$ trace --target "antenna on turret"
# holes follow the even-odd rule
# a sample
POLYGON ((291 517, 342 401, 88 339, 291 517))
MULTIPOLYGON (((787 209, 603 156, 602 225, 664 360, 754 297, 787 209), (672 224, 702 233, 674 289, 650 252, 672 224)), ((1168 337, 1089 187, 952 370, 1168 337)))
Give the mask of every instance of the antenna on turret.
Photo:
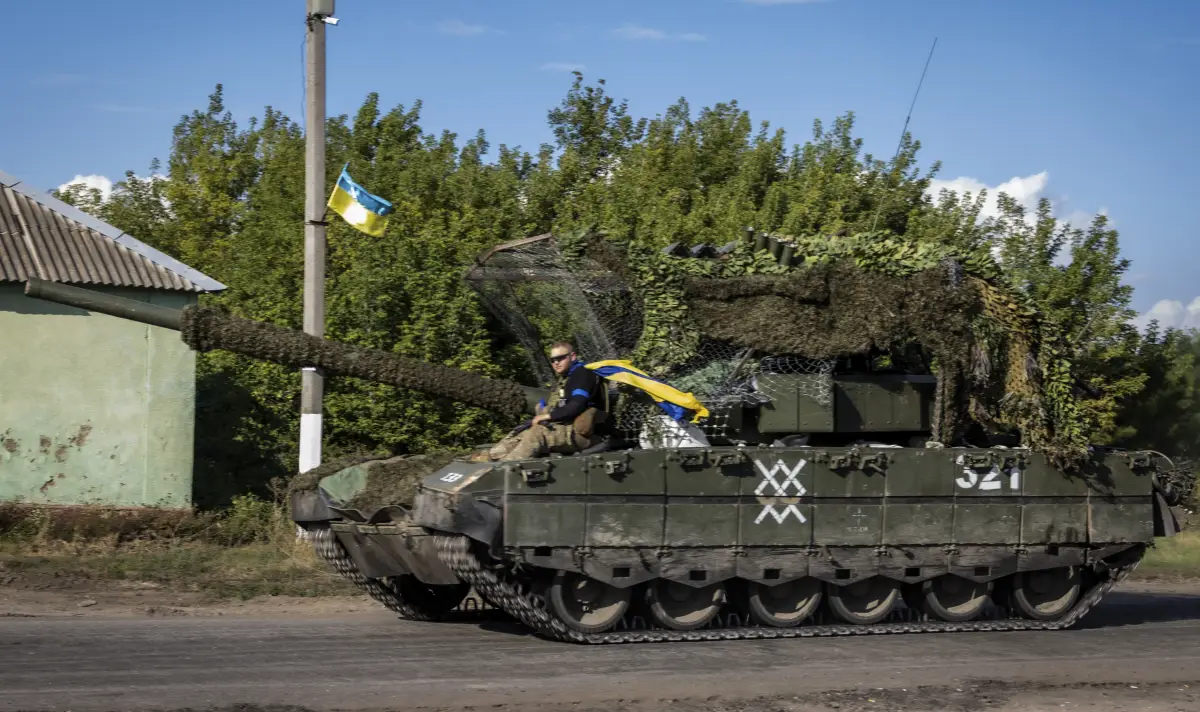
MULTIPOLYGON (((910 122, 913 109, 917 100, 922 85, 936 46, 937 38, 935 37, 928 56, 917 87, 908 111, 893 159, 893 166, 898 159, 898 156, 903 145, 903 140, 910 122)), ((878 218, 886 202, 888 194, 887 191, 890 187, 890 176, 888 177, 889 185, 885 186, 885 195, 877 209, 872 224, 871 230, 874 231, 877 223, 878 218)))

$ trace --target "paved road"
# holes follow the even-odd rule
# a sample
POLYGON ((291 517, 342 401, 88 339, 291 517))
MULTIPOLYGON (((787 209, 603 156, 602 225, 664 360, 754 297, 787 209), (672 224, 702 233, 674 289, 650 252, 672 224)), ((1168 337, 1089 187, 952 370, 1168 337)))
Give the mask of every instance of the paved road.
POLYGON ((552 643, 524 635, 505 624, 422 624, 396 620, 384 612, 325 619, 170 619, 0 618, 0 710, 89 710, 202 708, 243 703, 305 706, 310 709, 391 709, 505 704, 521 710, 552 703, 802 694, 861 686, 892 688, 950 684, 982 679, 1020 682, 1174 682, 1200 679, 1200 596, 1117 592, 1075 630, 1056 632, 947 634, 825 639, 588 647, 552 643))

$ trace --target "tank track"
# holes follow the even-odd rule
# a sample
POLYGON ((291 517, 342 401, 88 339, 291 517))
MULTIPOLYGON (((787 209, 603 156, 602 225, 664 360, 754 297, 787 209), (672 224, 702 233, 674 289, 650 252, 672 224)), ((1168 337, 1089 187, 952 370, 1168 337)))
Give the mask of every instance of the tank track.
POLYGON ((314 549, 320 558, 330 565, 336 572, 363 591, 371 598, 404 618, 417 621, 431 621, 439 619, 438 615, 423 611, 417 607, 405 601, 395 586, 378 579, 372 579, 365 576, 360 572, 342 545, 337 540, 329 525, 305 525, 313 543, 314 549))
POLYGON ((1006 609, 998 607, 985 618, 963 623, 954 623, 931 619, 910 610, 895 611, 886 622, 871 625, 850 625, 818 614, 808 622, 792 628, 761 626, 747 616, 732 614, 717 617, 708 627, 691 631, 679 631, 647 626, 640 616, 626 616, 610 633, 584 634, 569 628, 547 611, 543 597, 530 591, 505 567, 484 562, 473 550, 473 542, 463 535, 439 535, 437 541, 439 557, 462 580, 467 582, 505 612, 542 636, 553 640, 586 644, 642 643, 663 642, 822 637, 864 635, 985 631, 1055 630, 1068 628, 1084 617, 1112 588, 1136 569, 1144 553, 1130 563, 1109 568, 1104 578, 1085 590, 1069 612, 1056 620, 1044 621, 1012 617, 1006 609))

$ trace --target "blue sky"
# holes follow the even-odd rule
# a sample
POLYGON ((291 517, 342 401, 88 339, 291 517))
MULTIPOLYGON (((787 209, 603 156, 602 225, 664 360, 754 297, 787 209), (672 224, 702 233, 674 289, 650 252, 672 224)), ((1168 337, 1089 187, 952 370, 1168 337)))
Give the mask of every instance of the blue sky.
MULTIPOLYGON (((484 127, 491 142, 533 148, 550 138, 544 115, 569 89, 571 67, 581 67, 588 79, 604 78, 637 116, 654 116, 682 95, 695 108, 735 98, 753 117, 787 129, 793 142, 807 139, 812 120, 854 110, 869 151, 890 157, 930 44, 939 40, 910 128, 923 145, 923 160, 944 162, 940 177, 955 186, 1004 186, 1031 202, 1049 196, 1060 215, 1078 221, 1104 209, 1121 232, 1138 310, 1200 327, 1200 249, 1190 211, 1200 191, 1200 3, 1187 0, 1130 2, 879 0, 655 0, 578 3, 545 0, 406 2, 395 0, 338 0, 339 25, 328 30, 328 113, 352 113, 369 91, 378 91, 385 107, 424 100, 423 125, 427 131, 453 130, 465 137, 484 127)), ((172 126, 181 114, 203 107, 215 83, 224 83, 227 105, 241 121, 271 105, 300 120, 302 113, 303 0, 245 0, 238 2, 30 0, 5 6, 7 75, 0 121, 0 168, 42 188, 54 188, 78 176, 120 177, 127 168, 145 174, 151 158, 168 156, 172 126)))

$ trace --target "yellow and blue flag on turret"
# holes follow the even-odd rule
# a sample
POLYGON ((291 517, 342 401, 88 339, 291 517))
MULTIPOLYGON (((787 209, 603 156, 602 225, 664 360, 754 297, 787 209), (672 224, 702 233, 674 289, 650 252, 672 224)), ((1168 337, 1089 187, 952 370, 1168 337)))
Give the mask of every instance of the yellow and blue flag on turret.
POLYGON ((350 225, 367 234, 378 237, 383 234, 388 221, 388 216, 395 210, 390 202, 368 192, 352 180, 347 171, 348 163, 341 173, 328 202, 328 207, 334 210, 350 225))
POLYGON ((695 413, 691 422, 695 423, 710 414, 703 404, 690 393, 683 392, 667 384, 653 378, 644 372, 632 366, 631 362, 623 360, 604 360, 586 364, 584 366, 603 378, 635 387, 647 393, 670 416, 677 421, 681 420, 689 409, 695 413))

